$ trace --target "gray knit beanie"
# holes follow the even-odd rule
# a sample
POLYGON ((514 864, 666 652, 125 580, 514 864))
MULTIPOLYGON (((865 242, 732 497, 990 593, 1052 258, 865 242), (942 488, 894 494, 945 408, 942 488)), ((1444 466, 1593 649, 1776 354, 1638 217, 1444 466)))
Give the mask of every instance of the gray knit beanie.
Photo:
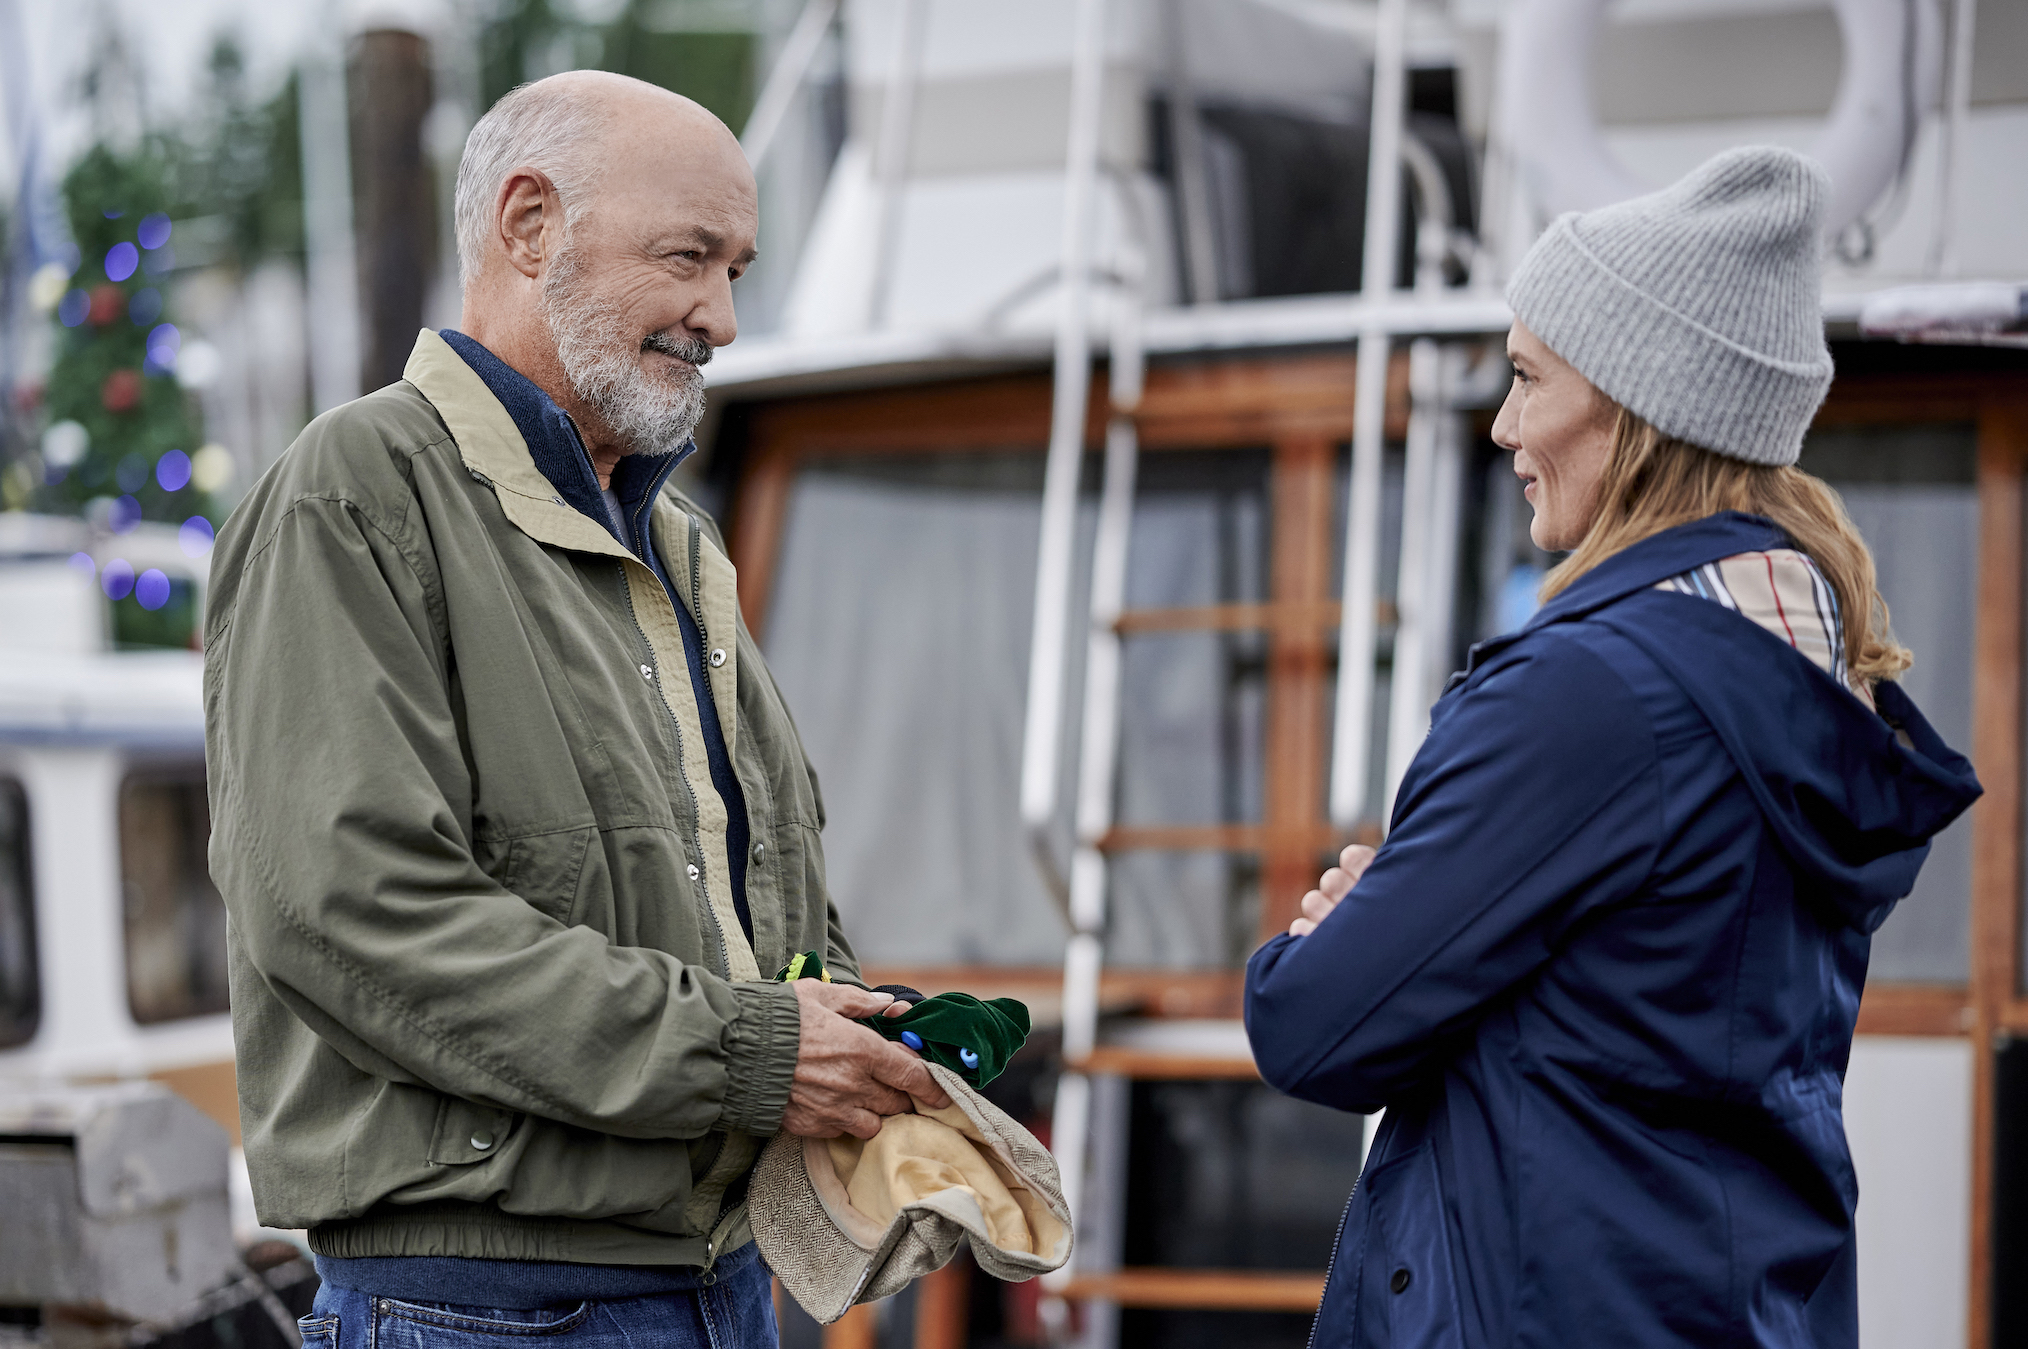
POLYGON ((1784 148, 1748 147, 1723 152, 1663 191, 1589 212, 1561 215, 1525 256, 1509 285, 1508 302, 1522 323, 1605 394, 1667 435, 1755 465, 1795 464, 1805 432, 1828 389, 1834 369, 1823 333, 1819 277, 1820 222, 1829 179, 1816 163, 1784 148))

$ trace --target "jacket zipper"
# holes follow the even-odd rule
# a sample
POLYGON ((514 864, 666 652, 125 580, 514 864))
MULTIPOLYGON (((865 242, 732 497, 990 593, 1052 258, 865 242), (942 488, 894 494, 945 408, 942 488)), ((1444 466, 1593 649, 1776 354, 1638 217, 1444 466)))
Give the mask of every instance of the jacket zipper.
MULTIPOLYGON (((655 656, 657 663, 657 695, 668 723, 676 753, 678 775, 691 799, 692 826, 691 831, 692 853, 699 872, 698 883, 703 886, 703 907, 719 940, 721 974, 729 980, 731 976, 729 947, 721 926, 709 900, 709 878, 705 870, 707 859, 702 846, 698 820, 699 810, 696 791, 688 776, 683 749, 682 733, 663 690, 666 675, 660 656, 655 656)), ((642 648, 654 656, 654 650, 641 625, 628 587, 626 595, 630 615, 642 648)), ((564 417, 574 442, 597 481, 595 468, 573 419, 565 412, 564 417)), ((634 530, 636 541, 652 549, 652 538, 642 538, 640 527, 641 510, 653 504, 651 496, 635 511, 634 530)), ((693 516, 691 520, 693 535, 691 544, 693 597, 698 589, 695 531, 697 527, 693 516)), ((700 638, 704 629, 699 622, 700 638)), ((688 675, 686 655, 686 680, 688 675)))
MULTIPOLYGON (((704 674, 706 696, 710 696, 708 659, 704 650, 708 641, 702 616, 699 547, 700 527, 694 517, 686 514, 690 529, 688 555, 692 596, 692 613, 698 628, 700 645, 699 658, 705 662, 704 674)), ((704 871, 707 859, 702 848, 695 804, 695 791, 693 787, 692 839, 700 870, 700 882, 707 886, 704 906, 718 935, 725 977, 731 980, 729 941, 717 912, 709 899, 708 887, 709 877, 704 871)))
POLYGON ((1361 1176, 1356 1177, 1348 1198, 1340 1224, 1335 1234, 1330 1255, 1327 1262, 1323 1293, 1307 1344, 1305 1349, 1317 1349, 1319 1335, 1323 1325, 1323 1312, 1324 1302, 1328 1297, 1332 1277, 1352 1207, 1356 1200, 1360 1181, 1363 1177, 1363 1167, 1361 1176))

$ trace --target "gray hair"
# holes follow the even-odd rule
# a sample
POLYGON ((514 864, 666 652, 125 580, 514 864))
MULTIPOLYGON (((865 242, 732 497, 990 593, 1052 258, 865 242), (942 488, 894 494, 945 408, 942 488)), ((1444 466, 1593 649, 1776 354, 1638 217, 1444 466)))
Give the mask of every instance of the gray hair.
POLYGON ((604 126, 606 112, 567 82, 540 81, 519 86, 501 98, 472 128, 461 158, 455 187, 454 211, 461 284, 469 286, 479 274, 495 227, 492 215, 501 183, 517 168, 534 168, 549 177, 563 205, 566 235, 586 211, 599 157, 582 152, 586 141, 604 126))

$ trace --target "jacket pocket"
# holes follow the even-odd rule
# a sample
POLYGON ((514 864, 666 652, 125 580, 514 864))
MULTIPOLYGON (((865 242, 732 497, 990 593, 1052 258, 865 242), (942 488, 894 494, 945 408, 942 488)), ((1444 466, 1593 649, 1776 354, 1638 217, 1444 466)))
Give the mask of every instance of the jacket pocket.
POLYGON ((1403 1349, 1463 1349, 1462 1321, 1440 1177, 1433 1148, 1427 1144, 1378 1168, 1367 1183, 1370 1217, 1361 1269, 1357 1316, 1361 1344, 1403 1349))
POLYGON ((452 1097, 442 1097, 428 1153, 428 1161, 440 1165, 467 1165, 483 1161, 501 1153, 518 1118, 515 1113, 452 1097))
POLYGON ((498 869, 489 868, 503 886, 540 911, 568 926, 578 918, 586 854, 598 830, 596 825, 555 831, 529 834, 507 839, 498 869))

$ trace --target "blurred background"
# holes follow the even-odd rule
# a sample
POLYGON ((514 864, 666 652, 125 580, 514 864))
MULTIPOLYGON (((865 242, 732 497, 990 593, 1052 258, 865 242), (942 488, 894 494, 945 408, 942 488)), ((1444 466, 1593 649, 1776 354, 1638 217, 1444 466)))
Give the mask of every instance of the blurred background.
POLYGON ((830 885, 871 975, 1029 1001, 1039 1032, 994 1095, 1054 1144, 1077 1191, 1081 1249, 1069 1282, 1001 1287, 960 1260, 902 1296, 823 1329, 785 1302, 790 1345, 1301 1345, 1368 1133, 1359 1120, 1276 1098, 1258 1083, 1237 1019, 1240 965, 1346 840, 1375 841, 1440 684, 1471 643, 1524 622, 1547 566, 1490 418, 1505 389, 1503 278, 1550 218, 1658 188, 1726 146, 1776 142, 1818 155, 1833 177, 1822 306, 1839 376, 1805 450, 1873 544, 1916 696, 1951 743, 1972 747, 1988 798, 1941 839, 1916 891, 1878 935, 1846 1096, 1861 1189, 1862 1324, 1868 1346, 1999 1345, 2028 1341, 2028 937, 2022 852, 2024 519, 2028 519, 2028 2, 2016 0, 973 0, 0 0, 0 1344, 285 1343, 314 1286, 298 1234, 260 1229, 238 1158, 222 905, 207 876, 200 647, 210 542, 236 502, 314 415, 398 379, 417 330, 458 321, 449 196, 469 126, 515 84, 574 67, 617 70, 693 96, 740 134, 762 188, 761 259, 736 288, 741 337, 706 368, 713 403, 683 485, 718 514, 739 569, 741 600, 824 779, 830 885))

